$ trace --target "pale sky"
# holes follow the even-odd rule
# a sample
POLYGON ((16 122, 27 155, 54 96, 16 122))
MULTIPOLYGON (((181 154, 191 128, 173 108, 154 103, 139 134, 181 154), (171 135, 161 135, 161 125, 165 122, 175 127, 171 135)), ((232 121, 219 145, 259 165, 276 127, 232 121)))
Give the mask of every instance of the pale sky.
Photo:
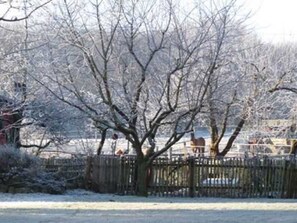
MULTIPOLYGON (((246 9, 252 12, 252 17, 249 22, 250 26, 255 28, 255 30, 261 38, 265 41, 278 43, 279 42, 292 41, 297 42, 297 0, 238 0, 239 2, 244 4, 246 9)), ((196 0, 179 0, 183 3, 187 4, 190 2, 196 0)), ((1 11, 3 11, 3 4, 0 4, 0 17, 1 15, 1 11)))
POLYGON ((279 42, 292 41, 297 42, 297 0, 242 0, 248 9, 252 11, 253 15, 250 22, 256 28, 255 30, 263 40, 271 42, 279 42))

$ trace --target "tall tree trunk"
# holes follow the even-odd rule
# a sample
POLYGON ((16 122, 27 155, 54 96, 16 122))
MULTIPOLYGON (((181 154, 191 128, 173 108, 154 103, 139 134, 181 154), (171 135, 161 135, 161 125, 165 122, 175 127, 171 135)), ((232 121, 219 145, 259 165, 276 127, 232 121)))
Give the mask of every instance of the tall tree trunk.
POLYGON ((136 182, 136 194, 139 196, 148 196, 148 191, 149 177, 150 175, 148 161, 145 160, 147 159, 137 159, 136 166, 136 175, 137 173, 136 182))
POLYGON ((101 133, 101 139, 99 145, 97 149, 97 155, 100 155, 102 151, 103 147, 106 137, 107 129, 103 129, 101 133))
POLYGON ((219 141, 218 143, 219 136, 219 132, 216 119, 216 115, 213 103, 210 99, 209 103, 210 109, 209 115, 210 127, 210 141, 211 139, 210 146, 210 155, 211 157, 215 157, 218 155, 219 151, 219 141))
POLYGON ((211 139, 210 146, 210 156, 212 157, 216 157, 219 153, 219 145, 218 138, 219 140, 218 130, 215 119, 213 119, 210 130, 210 137, 211 135, 210 141, 211 139))
POLYGON ((221 153, 218 154, 221 156, 225 156, 230 150, 235 140, 239 134, 245 122, 245 118, 242 118, 238 124, 237 125, 231 136, 228 141, 227 144, 221 153))
POLYGON ((219 144, 211 142, 210 149, 210 157, 214 157, 218 156, 219 152, 219 144))
POLYGON ((296 155, 297 153, 297 140, 294 139, 293 141, 292 139, 291 146, 289 154, 292 155, 296 155))

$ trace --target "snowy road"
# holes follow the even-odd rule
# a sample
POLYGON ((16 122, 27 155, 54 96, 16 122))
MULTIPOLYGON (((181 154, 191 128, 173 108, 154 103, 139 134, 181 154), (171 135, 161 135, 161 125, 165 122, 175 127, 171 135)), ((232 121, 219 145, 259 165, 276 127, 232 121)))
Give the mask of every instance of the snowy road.
POLYGON ((84 222, 90 223, 101 222, 119 223, 117 222, 166 223, 179 222, 184 223, 199 222, 218 223, 252 222, 256 223, 271 222, 277 223, 281 222, 292 223, 297 223, 297 200, 250 199, 241 199, 185 198, 144 198, 125 196, 102 195, 80 190, 71 191, 64 195, 26 194, 0 194, 0 222, 6 223, 41 222, 69 222, 73 223, 84 222))

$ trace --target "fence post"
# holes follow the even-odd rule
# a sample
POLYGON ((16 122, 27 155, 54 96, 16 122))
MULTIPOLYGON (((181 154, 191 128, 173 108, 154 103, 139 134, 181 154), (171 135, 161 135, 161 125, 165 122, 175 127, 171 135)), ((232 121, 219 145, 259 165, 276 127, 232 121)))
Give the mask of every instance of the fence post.
POLYGON ((295 160, 289 159, 291 160, 287 161, 288 165, 287 166, 286 182, 286 198, 293 198, 295 197, 296 185, 296 181, 294 171, 295 173, 295 160))
POLYGON ((190 158, 188 159, 189 165, 189 195, 190 197, 194 197, 195 193, 194 177, 195 160, 194 158, 190 158))

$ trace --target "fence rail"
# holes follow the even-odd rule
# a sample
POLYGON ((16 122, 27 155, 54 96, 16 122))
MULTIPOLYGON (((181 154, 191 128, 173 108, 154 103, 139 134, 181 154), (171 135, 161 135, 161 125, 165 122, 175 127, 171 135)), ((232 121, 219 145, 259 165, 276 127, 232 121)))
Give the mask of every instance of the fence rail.
MULTIPOLYGON (((148 190, 150 195, 163 196, 216 197, 246 197, 250 198, 259 197, 282 198, 297 198, 297 164, 295 159, 291 160, 263 158, 264 159, 254 158, 250 159, 236 158, 212 159, 210 158, 198 157, 190 159, 172 159, 160 158, 155 160, 150 169, 148 190)), ((96 156, 88 158, 86 174, 86 180, 90 189, 100 192, 105 193, 135 194, 136 182, 136 161, 135 157, 96 156)))

